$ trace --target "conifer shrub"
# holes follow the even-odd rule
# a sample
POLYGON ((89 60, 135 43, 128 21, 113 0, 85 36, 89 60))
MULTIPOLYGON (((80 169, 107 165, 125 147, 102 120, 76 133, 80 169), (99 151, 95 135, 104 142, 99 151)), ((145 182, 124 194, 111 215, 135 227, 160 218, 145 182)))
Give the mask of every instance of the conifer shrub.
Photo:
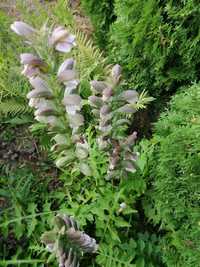
POLYGON ((200 41, 199 28, 200 2, 196 0, 187 1, 179 0, 181 1, 133 0, 115 0, 115 14, 117 18, 113 24, 110 31, 110 42, 109 46, 112 59, 121 64, 133 86, 138 89, 147 89, 152 96, 158 97, 162 93, 172 95, 178 87, 189 84, 193 81, 198 81, 200 77, 199 75, 200 57, 199 59, 200 49, 199 43, 200 41))
POLYGON ((155 132, 152 141, 154 145, 154 149, 149 158, 149 164, 148 164, 151 187, 149 191, 148 196, 144 202, 144 208, 147 216, 156 224, 160 224, 160 228, 166 233, 163 240, 163 256, 168 266, 199 266, 200 258, 200 241, 199 237, 200 231, 200 163, 199 165, 200 154, 200 84, 194 84, 193 86, 177 94, 172 100, 168 111, 164 112, 155 126, 155 132))
POLYGON ((90 18, 95 30, 94 36, 96 40, 96 41, 101 48, 105 48, 105 43, 107 40, 107 35, 109 31, 110 24, 115 20, 114 9, 114 0, 104 0, 100 1, 92 0, 81 0, 81 4, 83 9, 90 18))

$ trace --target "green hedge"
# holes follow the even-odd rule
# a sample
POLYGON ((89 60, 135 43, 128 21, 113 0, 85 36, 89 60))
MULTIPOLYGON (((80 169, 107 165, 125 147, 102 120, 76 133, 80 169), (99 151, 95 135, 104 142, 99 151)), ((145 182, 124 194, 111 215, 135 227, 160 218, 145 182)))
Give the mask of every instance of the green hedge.
POLYGON ((110 51, 109 55, 112 55, 112 60, 122 64, 126 73, 130 83, 135 87, 139 89, 146 89, 154 96, 158 96, 162 93, 173 94, 179 86, 190 84, 193 81, 198 81, 200 77, 199 73, 200 63, 200 34, 199 30, 200 2, 197 0, 164 0, 160 1, 156 0, 115 0, 115 14, 117 18, 113 24, 110 31, 110 51))
POLYGON ((105 44, 107 41, 107 36, 109 29, 110 25, 114 20, 115 19, 114 12, 114 0, 103 0, 99 1, 93 0, 81 0, 81 5, 83 9, 90 18, 95 30, 94 36, 97 42, 102 49, 105 49, 105 44))
POLYGON ((176 95, 171 101, 169 110, 163 113, 158 121, 155 125, 155 132, 151 141, 154 147, 153 151, 149 156, 149 162, 148 167, 151 187, 144 203, 145 215, 154 221, 155 225, 160 223, 160 228, 166 232, 163 244, 164 259, 169 267, 175 266, 180 267, 200 267, 200 171, 200 84, 196 84, 187 90, 176 95))

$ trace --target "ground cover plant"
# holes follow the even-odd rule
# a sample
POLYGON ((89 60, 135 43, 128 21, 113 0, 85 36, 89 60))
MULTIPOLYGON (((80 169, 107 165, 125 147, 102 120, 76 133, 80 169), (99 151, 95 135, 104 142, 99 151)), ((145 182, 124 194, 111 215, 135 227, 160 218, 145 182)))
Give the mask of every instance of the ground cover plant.
MULTIPOLYGON (((39 1, 18 1, 15 17, 10 18, 4 13, 0 13, 1 57, 1 93, 0 110, 2 104, 0 131, 0 266, 45 266, 74 267, 78 266, 125 267, 173 267, 199 266, 198 150, 199 124, 199 85, 177 89, 180 84, 190 83, 198 77, 197 69, 198 63, 198 35, 195 40, 190 35, 179 45, 183 22, 189 15, 194 24, 194 33, 197 26, 198 3, 194 6, 194 1, 175 3, 133 0, 129 1, 80 1, 82 9, 93 19, 95 42, 99 44, 102 50, 94 46, 92 38, 84 33, 77 18, 77 10, 71 10, 75 4, 71 1, 59 0, 44 3, 39 1), (163 69, 158 69, 159 62, 163 60, 162 53, 153 58, 153 54, 159 46, 156 38, 151 39, 153 32, 161 21, 164 28, 171 27, 168 38, 176 43, 171 52, 164 57, 164 62, 170 54, 173 58, 180 58, 180 65, 189 66, 190 73, 182 81, 183 68, 178 69, 176 78, 163 79, 163 69), (140 124, 135 125, 135 116, 153 100, 155 106, 161 106, 160 101, 147 95, 146 89, 153 95, 163 97, 163 102, 170 98, 171 92, 177 90, 181 91, 172 100, 167 111, 162 114, 153 128, 154 134, 147 140, 140 124), (148 54, 152 64, 150 69, 148 64, 141 65, 141 60, 148 54), (185 49, 185 53, 177 57, 180 46, 185 49), (14 103, 6 109, 3 106, 6 102, 14 103), (16 110, 15 104, 24 106, 16 110), (179 21, 180 25, 171 29, 179 21), (130 30, 130 25, 138 26, 130 30), (149 70, 153 76, 149 80, 149 70), (131 46, 138 39, 137 45, 131 46), (139 50, 142 43, 144 50, 139 50), (134 31, 134 39, 130 36, 134 31), (135 68, 131 67, 134 60, 135 68), (98 12, 92 12, 94 7, 98 12)), ((151 125, 147 121, 145 131, 151 132, 151 125)), ((168 68, 174 68, 173 62, 169 62, 168 68)), ((139 119, 146 122, 146 117, 142 118, 140 112, 139 119)))

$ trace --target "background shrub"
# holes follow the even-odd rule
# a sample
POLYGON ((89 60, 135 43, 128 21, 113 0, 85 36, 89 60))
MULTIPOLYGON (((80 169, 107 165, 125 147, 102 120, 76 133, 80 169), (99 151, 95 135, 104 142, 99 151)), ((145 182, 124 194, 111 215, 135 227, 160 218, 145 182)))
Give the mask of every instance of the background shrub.
POLYGON ((101 48, 105 48, 105 43, 107 39, 107 34, 109 30, 110 24, 114 21, 115 17, 114 12, 114 0, 104 0, 100 1, 92 0, 81 0, 81 4, 84 10, 88 16, 90 16, 92 24, 93 24, 95 32, 94 37, 95 37, 97 42, 101 48))
POLYGON ((200 84, 195 84, 190 88, 176 95, 171 101, 169 110, 163 113, 160 119, 155 125, 155 132, 152 141, 154 145, 154 150, 149 156, 149 174, 152 184, 151 189, 148 194, 149 196, 144 202, 144 208, 148 217, 156 224, 160 223, 161 229, 165 230, 166 234, 164 240, 164 257, 168 264, 167 266, 199 266, 200 254, 200 242, 199 238, 200 230, 200 164, 199 165, 200 154, 200 84))
POLYGON ((198 81, 200 77, 199 74, 200 60, 199 56, 200 52, 199 18, 200 14, 200 2, 196 0, 184 1, 171 1, 167 0, 163 1, 151 0, 123 0, 125 1, 115 0, 115 14, 117 18, 113 24, 110 31, 110 43, 109 48, 112 59, 122 64, 130 82, 136 89, 147 89, 152 96, 158 96, 162 93, 173 94, 179 86, 189 84, 193 81, 198 81))

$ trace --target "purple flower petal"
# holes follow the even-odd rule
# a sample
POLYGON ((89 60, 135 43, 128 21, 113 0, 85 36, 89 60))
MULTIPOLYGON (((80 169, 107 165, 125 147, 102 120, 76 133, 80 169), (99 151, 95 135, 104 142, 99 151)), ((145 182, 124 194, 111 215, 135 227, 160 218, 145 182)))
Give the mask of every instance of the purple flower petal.
POLYGON ((73 47, 74 46, 70 43, 66 42, 59 42, 55 47, 56 50, 60 52, 66 53, 70 52, 73 47))
POLYGON ((58 77, 60 81, 64 83, 72 80, 76 79, 77 75, 76 71, 74 70, 66 70, 62 72, 61 72, 58 77))
POLYGON ((68 105, 81 105, 81 98, 80 96, 75 94, 70 94, 72 95, 66 95, 64 99, 63 98, 63 103, 65 106, 68 105))
POLYGON ((58 70, 58 77, 63 71, 68 70, 72 70, 74 68, 75 62, 73 59, 74 58, 68 58, 70 59, 66 59, 60 66, 58 70))
POLYGON ((27 37, 27 38, 32 36, 32 35, 36 33, 36 30, 29 25, 21 21, 17 21, 15 22, 10 26, 13 31, 17 34, 21 36, 27 37))

